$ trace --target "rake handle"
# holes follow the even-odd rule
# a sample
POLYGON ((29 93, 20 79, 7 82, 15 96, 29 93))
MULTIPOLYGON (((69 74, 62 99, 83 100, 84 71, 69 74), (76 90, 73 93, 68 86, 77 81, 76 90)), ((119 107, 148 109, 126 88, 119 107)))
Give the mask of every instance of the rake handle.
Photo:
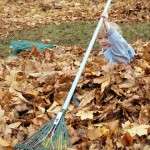
MULTIPOLYGON (((98 34, 101 28, 103 21, 103 17, 101 17, 96 28, 91 40, 87 50, 85 54, 79 69, 75 78, 71 87, 68 95, 64 104, 62 108, 63 111, 65 112, 70 102, 76 87, 78 83, 80 77, 82 73, 85 66, 87 60, 92 49, 98 34)), ((103 12, 107 12, 109 7, 111 3, 111 0, 108 0, 105 7, 103 12)))

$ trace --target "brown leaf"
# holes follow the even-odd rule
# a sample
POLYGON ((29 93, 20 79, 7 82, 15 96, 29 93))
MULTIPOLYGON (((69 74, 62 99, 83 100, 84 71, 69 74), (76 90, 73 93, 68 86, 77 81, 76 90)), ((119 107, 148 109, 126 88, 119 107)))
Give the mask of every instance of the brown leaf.
POLYGON ((90 92, 87 92, 87 95, 84 97, 79 105, 80 109, 81 108, 85 106, 92 101, 95 97, 95 89, 90 92))
POLYGON ((81 117, 81 120, 92 119, 93 119, 93 111, 89 111, 79 110, 81 111, 77 111, 79 112, 75 115, 81 117))
POLYGON ((79 140, 80 138, 77 134, 77 133, 74 128, 70 125, 68 126, 67 127, 69 134, 70 138, 70 142, 73 144, 79 140))
POLYGON ((26 135, 26 134, 22 129, 20 132, 20 129, 17 133, 17 138, 19 142, 21 142, 25 139, 26 135))
POLYGON ((30 55, 39 56, 40 54, 40 52, 38 48, 36 48, 33 44, 30 49, 31 49, 31 51, 30 55))
POLYGON ((8 142, 2 138, 0 136, 0 146, 6 147, 10 146, 9 142, 8 142))
POLYGON ((95 140, 99 138, 103 135, 106 135, 107 134, 109 130, 107 128, 103 127, 95 127, 91 124, 89 124, 87 131, 87 137, 91 140, 95 140))
POLYGON ((110 79, 108 79, 108 80, 102 83, 101 86, 101 93, 103 93, 105 89, 110 83, 110 79))
POLYGON ((25 105, 27 104, 18 104, 20 105, 16 105, 15 108, 17 112, 23 112, 28 110, 29 108, 25 105))
POLYGON ((130 134, 131 133, 127 132, 121 137, 121 141, 123 145, 128 146, 133 146, 133 139, 130 134))
POLYGON ((109 78, 107 77, 97 77, 99 78, 94 78, 93 81, 93 83, 97 83, 100 84, 109 80, 109 78))
POLYGON ((4 91, 0 89, 0 99, 1 101, 4 95, 5 95, 5 91, 4 91))
POLYGON ((133 87, 135 83, 121 83, 123 84, 119 84, 119 88, 129 88, 133 87))

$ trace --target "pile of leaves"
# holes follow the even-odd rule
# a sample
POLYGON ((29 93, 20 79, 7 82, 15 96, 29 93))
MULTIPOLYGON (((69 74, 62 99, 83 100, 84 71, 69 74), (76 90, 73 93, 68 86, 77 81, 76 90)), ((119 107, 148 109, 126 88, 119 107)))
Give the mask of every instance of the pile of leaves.
MULTIPOLYGON (((73 146, 71 150, 78 150, 85 149, 96 150, 100 149, 104 150, 109 149, 141 149, 148 150, 150 147, 150 116, 150 42, 144 43, 141 41, 137 41, 133 46, 137 54, 131 64, 127 65, 119 63, 114 66, 108 66, 106 60, 104 60, 103 56, 95 56, 99 52, 93 50, 89 57, 82 75, 79 81, 65 116, 70 139, 73 146)), ((19 56, 11 58, 10 56, 5 62, 2 58, 0 61, 0 143, 0 149, 9 150, 13 149, 14 145, 23 141, 55 116, 60 111, 69 91, 85 53, 85 49, 78 47, 56 47, 53 49, 46 49, 42 52, 37 49, 36 47, 32 46, 30 51, 21 52, 19 56)))
MULTIPOLYGON (((79 21, 90 21, 97 20, 99 19, 102 12, 107 1, 101 0, 64 0, 53 2, 55 1, 49 0, 41 0, 35 1, 31 0, 25 1, 24 0, 14 1, 0 0, 0 26, 1 24, 0 33, 0 38, 5 38, 11 33, 15 31, 31 28, 33 28, 50 23, 54 23, 58 24, 66 22, 79 21)), ((125 2, 121 0, 119 1, 113 0, 111 6, 109 10, 110 14, 110 18, 111 20, 115 20, 117 22, 127 22, 129 23, 134 21, 139 22, 149 22, 150 20, 149 14, 150 8, 150 1, 148 0, 140 1, 142 0, 126 0, 125 2)))

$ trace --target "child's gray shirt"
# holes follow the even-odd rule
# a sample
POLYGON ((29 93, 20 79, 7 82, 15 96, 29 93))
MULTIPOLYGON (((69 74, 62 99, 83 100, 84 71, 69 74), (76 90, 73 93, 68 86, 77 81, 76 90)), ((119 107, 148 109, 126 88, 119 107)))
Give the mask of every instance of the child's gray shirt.
POLYGON ((105 58, 109 60, 109 64, 112 65, 113 65, 118 62, 126 63, 124 64, 130 63, 131 58, 133 58, 135 54, 134 50, 127 42, 115 29, 111 28, 110 27, 109 31, 106 32, 108 36, 110 44, 110 47, 107 49, 103 51, 101 51, 100 50, 99 55, 104 54, 105 58))

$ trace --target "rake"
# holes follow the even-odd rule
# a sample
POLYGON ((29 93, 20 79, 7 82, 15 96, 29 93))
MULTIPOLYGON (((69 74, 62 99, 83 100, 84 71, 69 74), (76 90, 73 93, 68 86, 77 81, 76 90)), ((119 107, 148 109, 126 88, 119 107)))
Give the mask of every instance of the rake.
MULTIPOLYGON (((15 145, 15 150, 64 150, 68 148, 66 147, 71 147, 71 142, 70 144, 68 133, 64 116, 65 114, 72 97, 78 82, 84 68, 87 60, 92 49, 98 34, 102 25, 103 21, 103 17, 101 17, 99 21, 95 31, 93 35, 87 50, 81 64, 76 76, 71 87, 67 97, 61 111, 50 121, 40 129, 31 136, 24 141, 23 143, 15 145)), ((112 0, 108 0, 104 9, 104 12, 107 12, 110 4, 112 0)))

